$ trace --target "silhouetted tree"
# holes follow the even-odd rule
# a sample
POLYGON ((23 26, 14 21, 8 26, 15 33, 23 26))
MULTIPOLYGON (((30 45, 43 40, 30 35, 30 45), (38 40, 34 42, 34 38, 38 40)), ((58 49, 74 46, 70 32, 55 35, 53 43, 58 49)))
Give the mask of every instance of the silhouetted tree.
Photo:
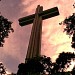
MULTIPOLYGON (((59 23, 61 25, 65 25, 67 27, 65 28, 64 29, 64 33, 66 31, 67 34, 71 36, 72 34, 72 40, 71 45, 72 43, 71 47, 74 48, 75 48, 75 13, 72 14, 72 15, 66 18, 63 22, 59 23)), ((74 5, 74 7, 75 7, 75 6, 74 5)))
POLYGON ((50 57, 42 56, 40 60, 40 61, 44 67, 44 69, 42 73, 44 74, 49 73, 47 74, 51 74, 52 64, 51 58, 50 57))
POLYGON ((55 63, 54 64, 52 71, 52 75, 54 73, 62 72, 65 72, 66 70, 69 66, 71 62, 71 59, 75 59, 75 54, 70 52, 64 53, 66 52, 63 52, 59 54, 58 58, 57 58, 55 63))
MULTIPOLYGON (((71 47, 74 48, 75 48, 75 39, 74 41, 75 37, 75 13, 74 13, 70 16, 65 18, 63 22, 59 23, 61 25, 65 25, 66 27, 65 29, 64 27, 64 32, 65 30, 67 34, 71 36, 72 34, 73 36, 72 35, 72 40, 71 45, 72 43, 71 47)), ((73 5, 74 9, 75 7, 75 2, 73 5)))
POLYGON ((27 63, 23 64, 25 63, 21 63, 18 67, 19 68, 17 74, 18 75, 23 75, 27 74, 27 75, 31 75, 31 72, 33 75, 34 73, 37 74, 38 73, 39 74, 43 74, 47 72, 51 73, 50 69, 52 65, 52 63, 50 57, 43 56, 41 57, 35 57, 27 61, 27 63), (30 74, 28 74, 29 72, 30 74))
POLYGON ((74 66, 71 73, 73 75, 75 75, 75 66, 74 66))
POLYGON ((56 62, 52 63, 51 58, 49 57, 44 56, 40 57, 36 57, 28 60, 27 63, 23 63, 18 66, 19 69, 18 70, 17 75, 26 75, 24 74, 29 75, 33 75, 35 73, 36 74, 37 73, 42 74, 46 74, 46 73, 50 75, 55 74, 59 72, 60 72, 64 73, 69 66, 70 66, 71 60, 71 59, 75 59, 75 54, 70 52, 65 52, 67 53, 63 52, 62 53, 61 52, 56 60, 56 62), (31 74, 28 74, 29 73, 31 74))
POLYGON ((6 74, 6 68, 4 67, 3 63, 0 62, 0 75, 6 74))
POLYGON ((11 21, 7 21, 9 20, 5 18, 1 15, 0 16, 0 47, 3 47, 3 43, 6 41, 3 39, 8 38, 10 32, 12 31, 13 32, 14 31, 12 27, 11 26, 12 22, 11 21))

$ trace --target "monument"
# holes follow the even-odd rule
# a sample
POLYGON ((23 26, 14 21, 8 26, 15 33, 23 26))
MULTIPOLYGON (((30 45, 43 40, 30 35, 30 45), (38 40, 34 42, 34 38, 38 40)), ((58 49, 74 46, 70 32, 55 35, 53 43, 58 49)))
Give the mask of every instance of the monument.
POLYGON ((36 10, 35 14, 30 15, 19 19, 19 22, 20 26, 23 26, 33 23, 31 34, 28 47, 26 58, 25 62, 27 62, 27 60, 32 58, 35 57, 42 55, 41 54, 41 41, 42 27, 42 20, 44 20, 55 16, 59 15, 59 12, 57 7, 56 7, 43 11, 43 6, 38 5, 36 9, 36 10))
MULTIPOLYGON (((42 20, 44 20, 55 16, 59 15, 59 12, 57 7, 56 7, 43 11, 43 7, 39 5, 38 5, 36 9, 36 10, 35 14, 30 15, 19 19, 19 22, 20 26, 23 26, 33 23, 31 34, 28 47, 27 53, 25 61, 26 64, 28 60, 34 58, 35 57, 39 57, 41 54, 41 42, 42 28, 42 20)), ((40 73, 38 72, 36 73, 33 69, 32 71, 28 71, 27 74, 28 75, 40 75, 40 73)), ((19 68, 18 73, 19 75, 20 70, 19 68)), ((21 72, 20 74, 22 74, 21 72)), ((25 74, 25 73, 24 72, 24 74, 25 74)))

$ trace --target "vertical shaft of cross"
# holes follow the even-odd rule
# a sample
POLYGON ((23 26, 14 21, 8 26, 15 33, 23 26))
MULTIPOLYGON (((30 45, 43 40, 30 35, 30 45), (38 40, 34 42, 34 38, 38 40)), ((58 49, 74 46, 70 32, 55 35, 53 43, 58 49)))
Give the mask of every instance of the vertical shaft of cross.
POLYGON ((30 38, 27 52, 26 59, 26 60, 30 59, 34 57, 40 56, 41 52, 41 40, 42 26, 42 17, 38 15, 38 13, 43 11, 43 7, 39 5, 38 6, 36 10, 35 16, 32 29, 30 38))

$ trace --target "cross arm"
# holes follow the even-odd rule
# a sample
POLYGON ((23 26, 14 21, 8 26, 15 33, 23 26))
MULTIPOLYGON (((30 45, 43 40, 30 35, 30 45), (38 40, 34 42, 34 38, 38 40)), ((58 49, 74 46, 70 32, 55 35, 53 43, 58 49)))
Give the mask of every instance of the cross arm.
MULTIPOLYGON (((59 12, 57 7, 56 7, 49 9, 41 12, 37 15, 42 16, 42 20, 44 20, 55 16, 59 15, 59 12)), ((18 20, 21 27, 22 26, 27 25, 32 23, 35 17, 35 14, 34 14, 21 18, 18 20)))

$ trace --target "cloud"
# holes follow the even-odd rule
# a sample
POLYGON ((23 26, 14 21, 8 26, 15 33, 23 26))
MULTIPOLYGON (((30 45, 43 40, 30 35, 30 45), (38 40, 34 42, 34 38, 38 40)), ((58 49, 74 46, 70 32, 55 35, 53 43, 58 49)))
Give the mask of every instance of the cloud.
POLYGON ((13 19, 19 16, 20 15, 22 14, 20 14, 23 9, 23 5, 20 3, 22 3, 21 0, 15 0, 17 1, 9 0, 3 0, 0 2, 0 4, 1 2, 0 7, 1 14, 5 16, 10 19, 13 19))
POLYGON ((43 6, 44 10, 57 6, 58 6, 60 14, 59 16, 48 19, 43 21, 42 30, 42 49, 41 47, 42 52, 41 53, 46 55, 52 57, 53 62, 54 61, 56 57, 57 57, 60 52, 65 51, 71 51, 72 49, 72 53, 74 51, 70 46, 71 38, 69 39, 67 35, 64 32, 63 34, 63 30, 64 26, 59 26, 59 22, 63 21, 64 18, 69 15, 73 12, 72 4, 73 4, 72 0, 66 1, 62 0, 58 1, 60 0, 43 0, 45 1, 39 0, 28 0, 30 1, 26 0, 14 0, 16 1, 10 0, 2 0, 0 5, 0 10, 2 15, 3 15, 12 21, 13 21, 13 24, 12 25, 14 29, 14 33, 11 33, 7 39, 5 41, 4 47, 2 48, 0 48, 1 52, 0 50, 0 59, 7 67, 10 71, 15 72, 16 72, 18 64, 22 62, 25 62, 25 58, 27 50, 29 39, 31 31, 32 25, 24 26, 25 27, 20 27, 18 21, 19 18, 29 15, 33 13, 35 13, 35 8, 36 10, 37 5, 39 5, 39 4, 43 6))
MULTIPOLYGON (((23 9, 25 6, 24 7, 21 0, 14 0, 16 1, 10 0, 2 0, 0 3, 1 3, 0 6, 0 10, 2 15, 12 21, 13 21, 12 27, 13 26, 15 32, 14 33, 10 33, 9 38, 5 39, 5 43, 3 48, 0 48, 1 52, 0 50, 0 61, 2 61, 6 66, 7 64, 7 68, 12 72, 16 72, 18 67, 18 64, 25 61, 25 57, 26 53, 25 49, 27 47, 27 43, 24 43, 27 41, 28 42, 25 38, 26 37, 22 37, 27 35, 28 36, 30 35, 28 34, 24 32, 23 33, 24 28, 21 29, 21 27, 19 26, 18 21, 18 20, 20 16, 21 18, 23 9), (25 39, 26 40, 25 42, 21 41, 25 39), (20 29, 19 31, 18 29, 19 29, 20 29), (22 48, 23 46, 24 48, 22 48), (21 31, 20 30, 23 30, 21 31)), ((31 27, 28 28, 24 30, 28 30, 29 33, 30 28, 31 27)), ((27 12, 23 12, 26 14, 27 14, 27 12)), ((28 40, 28 37, 27 38, 28 40)))

